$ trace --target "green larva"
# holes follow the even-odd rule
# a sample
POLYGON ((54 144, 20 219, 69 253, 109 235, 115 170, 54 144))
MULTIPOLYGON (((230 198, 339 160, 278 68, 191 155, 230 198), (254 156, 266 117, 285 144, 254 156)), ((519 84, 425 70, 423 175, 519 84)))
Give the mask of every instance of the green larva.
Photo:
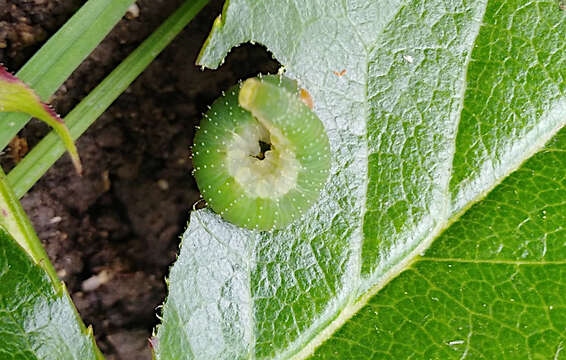
POLYGON ((295 82, 283 76, 268 75, 249 79, 231 89, 214 103, 205 115, 195 136, 193 151, 194 175, 202 196, 211 208, 229 222, 245 228, 263 230, 280 229, 300 218, 317 200, 329 174, 330 164, 330 155, 329 141, 322 123, 308 106, 308 93, 299 90, 295 82))

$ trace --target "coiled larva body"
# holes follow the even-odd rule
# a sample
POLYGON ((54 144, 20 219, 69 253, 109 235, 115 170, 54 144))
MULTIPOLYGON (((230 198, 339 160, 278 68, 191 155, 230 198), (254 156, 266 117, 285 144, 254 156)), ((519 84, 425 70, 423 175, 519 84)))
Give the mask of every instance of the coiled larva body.
POLYGON ((247 80, 231 89, 223 96, 215 101, 204 117, 195 136, 193 152, 194 175, 202 196, 211 208, 225 219, 239 226, 252 229, 269 230, 281 228, 300 218, 317 200, 327 179, 330 167, 330 152, 329 141, 322 123, 314 113, 301 99, 296 82, 282 76, 270 75, 247 80))

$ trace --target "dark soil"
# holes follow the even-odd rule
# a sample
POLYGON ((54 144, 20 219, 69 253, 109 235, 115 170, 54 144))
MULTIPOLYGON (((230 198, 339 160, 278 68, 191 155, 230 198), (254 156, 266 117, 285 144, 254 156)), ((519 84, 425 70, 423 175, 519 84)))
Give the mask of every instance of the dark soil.
MULTIPOLYGON (((222 1, 212 1, 115 103, 96 122, 77 143, 85 171, 82 177, 75 176, 67 154, 52 168, 22 201, 60 276, 65 282, 85 323, 92 324, 99 346, 109 359, 151 359, 147 340, 158 321, 156 308, 164 301, 166 290, 164 279, 177 254, 180 236, 186 225, 191 208, 200 196, 190 173, 189 151, 195 125, 208 104, 239 80, 257 74, 277 71, 278 65, 262 47, 245 45, 232 51, 219 71, 202 71, 193 64, 214 19, 221 12, 222 1)), ((52 103, 59 113, 66 114, 183 1, 177 0, 142 0, 137 2, 140 12, 138 17, 127 16, 121 22, 53 97, 52 103)), ((74 0, 0 0, 0 61, 14 72, 85 2, 74 0)), ((26 140, 31 149, 49 129, 42 124, 33 120, 19 135, 20 143, 26 140)), ((7 171, 19 158, 9 148, 1 160, 7 171)))

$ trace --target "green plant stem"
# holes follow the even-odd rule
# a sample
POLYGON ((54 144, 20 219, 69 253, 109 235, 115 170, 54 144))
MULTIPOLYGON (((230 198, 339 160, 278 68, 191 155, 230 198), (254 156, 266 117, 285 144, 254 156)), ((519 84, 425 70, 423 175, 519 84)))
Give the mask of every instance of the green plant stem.
MULTIPOLYGON (((51 37, 39 51, 15 74, 36 92, 43 101, 47 101, 48 99, 103 39, 122 17, 130 5, 136 0, 88 0, 56 34, 51 37)), ((0 118, 0 150, 5 147, 30 118, 30 116, 22 113, 1 113, 0 118)))
MULTIPOLYGON (((178 9, 151 35, 66 116, 65 120, 73 139, 77 139, 113 102, 192 19, 208 2, 208 0, 188 0, 178 9)), ((55 162, 65 151, 63 144, 54 132, 50 132, 8 175, 8 182, 12 187, 17 197, 21 198, 55 162)))
POLYGON ((30 221, 22 207, 20 202, 7 182, 7 176, 0 167, 0 225, 4 227, 8 232, 26 251, 33 259, 40 266, 45 270, 52 281, 54 287, 57 291, 61 290, 61 284, 54 268, 49 259, 45 250, 36 234, 30 221))

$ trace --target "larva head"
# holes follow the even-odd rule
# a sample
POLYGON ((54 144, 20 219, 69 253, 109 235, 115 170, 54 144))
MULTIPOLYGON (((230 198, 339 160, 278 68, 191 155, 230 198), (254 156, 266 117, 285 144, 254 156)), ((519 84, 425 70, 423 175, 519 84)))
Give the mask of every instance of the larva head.
POLYGON ((279 76, 265 76, 246 80, 240 87, 236 86, 215 102, 205 116, 195 136, 195 144, 193 149, 195 177, 202 195, 212 209, 234 224, 251 229, 268 230, 281 228, 296 220, 313 205, 326 181, 330 167, 329 144, 323 125, 310 108, 302 102, 295 81, 279 76))

